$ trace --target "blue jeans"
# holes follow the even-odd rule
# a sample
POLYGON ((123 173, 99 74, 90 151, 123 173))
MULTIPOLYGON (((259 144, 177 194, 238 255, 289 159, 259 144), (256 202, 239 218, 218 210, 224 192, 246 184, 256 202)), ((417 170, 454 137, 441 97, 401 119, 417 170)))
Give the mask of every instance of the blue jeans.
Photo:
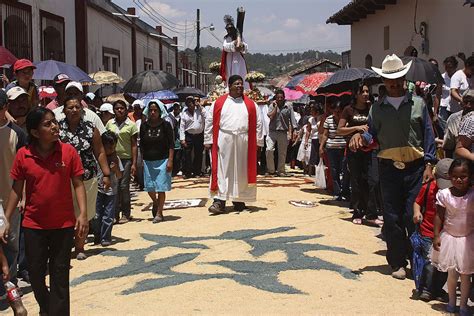
POLYGON ((415 226, 413 222, 413 205, 422 184, 422 177, 424 170, 424 164, 422 160, 417 164, 413 164, 409 167, 402 170, 395 168, 391 160, 381 159, 380 164, 380 178, 383 200, 383 210, 384 224, 383 231, 387 245, 387 251, 386 258, 389 265, 394 269, 396 269, 407 266, 407 259, 412 257, 412 249, 409 237, 415 230, 415 226))
POLYGON ((443 287, 447 280, 447 273, 439 272, 430 262, 429 255, 430 249, 432 245, 432 238, 421 235, 422 243, 422 255, 426 263, 423 269, 422 276, 421 276, 419 292, 425 291, 435 296, 439 295, 443 287))
POLYGON ((349 176, 347 168, 347 161, 344 155, 345 149, 337 149, 327 148, 326 150, 328 156, 333 184, 333 193, 335 197, 349 196, 349 176))
POLYGON ((111 233, 114 219, 115 215, 115 195, 107 195, 103 193, 98 192, 96 203, 96 215, 97 229, 96 236, 100 236, 100 241, 111 241, 111 233))

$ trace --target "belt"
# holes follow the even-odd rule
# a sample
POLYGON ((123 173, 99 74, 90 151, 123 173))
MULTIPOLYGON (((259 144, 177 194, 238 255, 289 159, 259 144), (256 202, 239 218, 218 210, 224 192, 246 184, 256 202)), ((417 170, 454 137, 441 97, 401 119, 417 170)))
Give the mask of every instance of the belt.
POLYGON ((391 165, 400 170, 411 169, 409 168, 417 167, 424 164, 424 159, 422 158, 420 158, 413 161, 407 162, 397 161, 389 159, 380 159, 381 162, 387 164, 391 165))

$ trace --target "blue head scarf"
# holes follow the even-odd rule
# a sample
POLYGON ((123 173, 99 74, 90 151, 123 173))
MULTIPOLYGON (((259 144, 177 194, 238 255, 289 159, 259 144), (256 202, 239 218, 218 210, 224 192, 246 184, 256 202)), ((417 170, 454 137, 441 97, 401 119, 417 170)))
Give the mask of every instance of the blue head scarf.
POLYGON ((161 100, 155 99, 153 99, 148 101, 143 112, 143 115, 147 117, 148 117, 149 107, 150 103, 155 103, 159 106, 161 114, 161 118, 163 119, 169 115, 167 110, 165 104, 160 101, 161 100))

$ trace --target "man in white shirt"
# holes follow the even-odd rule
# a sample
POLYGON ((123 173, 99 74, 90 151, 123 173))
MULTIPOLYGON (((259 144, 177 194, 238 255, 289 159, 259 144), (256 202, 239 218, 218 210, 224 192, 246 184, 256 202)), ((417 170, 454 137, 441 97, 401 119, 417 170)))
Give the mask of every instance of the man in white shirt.
POLYGON ((202 174, 201 167, 202 169, 202 161, 204 145, 204 120, 203 111, 200 105, 196 105, 193 96, 186 97, 186 103, 187 109, 181 113, 180 129, 179 131, 181 144, 184 150, 184 169, 183 167, 184 178, 200 177, 202 174))
POLYGON ((454 56, 450 56, 445 59, 443 63, 444 65, 445 71, 442 75, 444 82, 442 86, 442 91, 439 109, 437 114, 441 124, 444 130, 446 127, 446 123, 449 116, 449 112, 448 111, 451 107, 451 103, 456 103, 456 101, 452 100, 451 95, 451 79, 455 72, 458 66, 458 61, 454 56))
POLYGON ((454 102, 450 106, 448 109, 449 112, 454 113, 463 109, 461 105, 462 101, 462 96, 464 92, 470 89, 474 89, 474 80, 473 76, 474 70, 474 56, 470 56, 465 62, 465 67, 461 70, 457 70, 451 78, 451 97, 454 102))

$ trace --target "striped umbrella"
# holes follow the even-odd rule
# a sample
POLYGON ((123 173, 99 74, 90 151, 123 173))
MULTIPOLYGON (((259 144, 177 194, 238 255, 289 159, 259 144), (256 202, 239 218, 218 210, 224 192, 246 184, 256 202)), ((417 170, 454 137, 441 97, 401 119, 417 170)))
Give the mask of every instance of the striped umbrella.
POLYGON ((302 75, 299 75, 292 77, 290 81, 285 85, 286 88, 295 89, 296 87, 306 76, 305 74, 300 74, 302 75))

